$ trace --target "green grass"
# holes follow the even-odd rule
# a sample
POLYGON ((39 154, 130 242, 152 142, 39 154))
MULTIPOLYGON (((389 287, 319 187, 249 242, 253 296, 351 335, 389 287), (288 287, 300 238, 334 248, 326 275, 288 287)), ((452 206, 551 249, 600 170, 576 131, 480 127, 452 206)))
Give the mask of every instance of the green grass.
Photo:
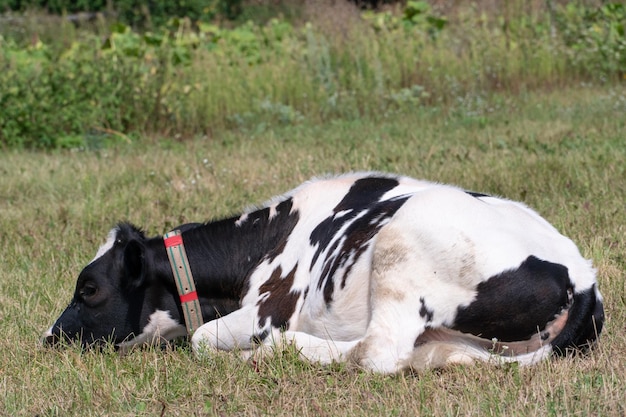
POLYGON ((0 354, 0 416, 27 415, 322 415, 583 415, 624 416, 626 392, 626 290, 624 281, 626 220, 626 91, 623 86, 607 87, 585 86, 553 92, 468 98, 446 108, 419 108, 412 112, 399 112, 381 120, 338 120, 324 124, 269 125, 181 142, 171 138, 147 138, 140 144, 125 144, 96 151, 60 151, 48 153, 4 150, 0 157, 0 354), (583 254, 595 262, 608 318, 598 348, 587 356, 546 362, 532 368, 477 366, 461 366, 415 375, 380 376, 339 365, 324 367, 300 361, 291 350, 258 364, 258 370, 229 353, 220 353, 198 361, 183 344, 168 350, 137 350, 122 358, 113 352, 80 352, 76 349, 50 350, 40 347, 38 339, 70 300, 77 275, 104 240, 109 229, 117 220, 130 220, 145 228, 149 234, 159 234, 180 223, 221 217, 285 191, 314 175, 364 169, 393 171, 522 200, 533 207, 578 244, 583 254))

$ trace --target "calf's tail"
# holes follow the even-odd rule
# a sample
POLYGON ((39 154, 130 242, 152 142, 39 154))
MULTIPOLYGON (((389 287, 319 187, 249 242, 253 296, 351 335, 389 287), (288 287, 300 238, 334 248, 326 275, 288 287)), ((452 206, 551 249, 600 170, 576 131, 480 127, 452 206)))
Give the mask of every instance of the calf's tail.
POLYGON ((568 317, 563 328, 554 338, 550 343, 554 352, 559 355, 564 355, 569 352, 586 351, 592 346, 601 332, 604 321, 604 312, 602 299, 594 284, 589 288, 579 293, 575 293, 573 297, 573 301, 568 311, 568 317))
POLYGON ((570 352, 587 351, 592 346, 602 330, 604 319, 602 299, 594 285, 588 289, 573 295, 569 304, 554 320, 547 324, 544 330, 539 332, 528 340, 511 342, 501 342, 495 339, 491 340, 447 328, 429 328, 416 339, 414 351, 406 367, 416 370, 441 367, 454 363, 472 363, 476 361, 494 362, 498 363, 517 362, 523 365, 533 365, 553 354, 564 355, 570 352))

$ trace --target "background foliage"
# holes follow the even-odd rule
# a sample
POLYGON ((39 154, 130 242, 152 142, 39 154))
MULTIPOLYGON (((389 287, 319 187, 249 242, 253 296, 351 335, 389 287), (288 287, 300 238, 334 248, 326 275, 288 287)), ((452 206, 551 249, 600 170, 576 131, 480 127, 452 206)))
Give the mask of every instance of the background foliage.
POLYGON ((232 20, 242 13, 242 0, 161 0, 157 1, 123 0, 110 1, 104 0, 0 0, 0 11, 7 11, 22 12, 30 10, 44 10, 49 13, 57 15, 84 13, 102 13, 114 16, 122 23, 139 28, 143 28, 162 24, 173 17, 187 17, 193 20, 209 21, 218 15, 232 20))
MULTIPOLYGON (((215 2, 200 11, 200 2, 153 2, 164 7, 159 16, 171 16, 170 6, 187 17, 162 19, 139 31, 130 17, 117 20, 98 14, 93 22, 80 25, 67 19, 28 14, 4 16, 15 20, 13 25, 3 26, 0 45, 0 147, 9 148, 101 147, 113 142, 134 140, 143 135, 170 135, 183 138, 235 129, 263 129, 270 124, 324 123, 339 118, 384 118, 393 112, 411 111, 421 106, 454 108, 461 101, 485 98, 504 90, 518 92, 575 85, 581 82, 608 83, 623 81, 626 70, 626 10, 622 4, 587 5, 580 3, 540 5, 531 9, 522 1, 508 2, 496 10, 482 10, 471 5, 448 9, 437 8, 424 1, 409 1, 401 7, 361 11, 347 2, 299 2, 287 13, 284 4, 264 8, 267 19, 220 24, 212 18, 230 13, 224 5, 237 6, 238 2, 215 2)), ((46 3, 50 9, 103 8, 105 4, 72 2, 66 4, 46 3)), ((241 8, 236 14, 244 16, 249 7, 241 8)), ((119 10, 127 3, 115 2, 119 10)))

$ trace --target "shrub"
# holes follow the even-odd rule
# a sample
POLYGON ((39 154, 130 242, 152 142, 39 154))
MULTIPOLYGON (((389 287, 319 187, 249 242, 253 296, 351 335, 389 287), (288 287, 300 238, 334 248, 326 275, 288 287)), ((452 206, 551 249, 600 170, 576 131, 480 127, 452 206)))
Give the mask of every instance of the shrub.
POLYGON ((578 67, 582 67, 589 71, 599 71, 605 75, 619 75, 623 77, 626 72, 626 5, 619 3, 607 3, 597 8, 587 8, 575 3, 569 3, 564 7, 562 7, 556 15, 555 21, 565 44, 568 48, 568 55, 572 65, 578 67))
POLYGON ((144 28, 163 24, 173 17, 187 17, 194 21, 208 21, 218 15, 231 19, 235 18, 242 12, 242 0, 161 0, 148 2, 137 0, 118 0, 114 2, 109 2, 105 0, 0 0, 0 11, 24 11, 30 9, 43 9, 50 13, 59 15, 67 13, 92 12, 114 12, 121 22, 128 25, 144 28))
MULTIPOLYGON (((156 29, 140 32, 125 24, 115 23, 104 41, 96 35, 76 32, 61 43, 45 43, 35 36, 23 46, 10 38, 0 38, 0 106, 0 145, 9 147, 18 146, 50 148, 66 146, 97 146, 108 141, 144 133, 187 135, 204 134, 229 129, 262 130, 274 124, 318 123, 338 118, 384 118, 394 112, 410 112, 421 106, 485 106, 492 95, 500 91, 519 91, 591 80, 612 79, 624 72, 624 7, 608 4, 596 9, 569 6, 553 10, 553 15, 514 15, 489 17, 468 7, 452 19, 436 14, 425 1, 409 1, 401 13, 367 11, 348 27, 313 21, 298 27, 276 17, 263 24, 249 22, 229 28, 210 23, 174 18, 156 29)), ((331 16, 345 23, 345 15, 331 16)), ((324 8, 327 17, 336 11, 324 8)))

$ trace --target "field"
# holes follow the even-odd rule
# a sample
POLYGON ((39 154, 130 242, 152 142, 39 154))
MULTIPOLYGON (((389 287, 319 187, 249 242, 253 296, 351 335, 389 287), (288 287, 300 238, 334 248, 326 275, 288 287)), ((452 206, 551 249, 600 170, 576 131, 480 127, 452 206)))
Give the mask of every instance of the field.
POLYGON ((539 415, 624 416, 626 392, 626 288, 624 278, 626 266, 626 148, 625 133, 626 91, 622 86, 581 85, 557 91, 507 95, 441 109, 426 107, 377 121, 359 120, 265 128, 262 132, 235 129, 216 137, 201 137, 183 142, 168 138, 147 138, 142 142, 89 151, 3 151, 0 157, 0 263, 3 267, 0 291, 0 415, 185 415, 539 415), (290 350, 252 366, 225 352, 198 361, 183 343, 167 349, 136 350, 123 357, 114 352, 81 352, 77 349, 49 350, 40 346, 39 337, 69 302, 78 272, 89 261, 116 220, 131 220, 154 235, 182 222, 222 217, 289 189, 309 177, 328 173, 369 169, 402 173, 525 201, 576 242, 585 256, 594 260, 605 301, 607 323, 597 349, 587 356, 550 361, 531 368, 487 365, 461 366, 419 374, 379 376, 340 365, 325 367, 303 362, 290 350))
MULTIPOLYGON (((362 15, 346 2, 294 0, 293 15, 262 21, 193 27, 184 18, 142 34, 123 24, 97 21, 94 28, 75 27, 61 19, 26 14, 19 25, 0 25, 0 327, 0 416, 260 415, 315 416, 392 415, 404 416, 533 415, 626 416, 626 240, 626 36, 624 30, 626 6, 598 1, 477 1, 466 7, 460 2, 406 2, 406 8, 362 15), (161 234, 181 223, 222 218, 288 190, 310 177, 356 170, 396 172, 526 202, 577 243, 583 255, 595 262, 607 318, 598 347, 588 355, 548 361, 532 368, 484 364, 385 377, 338 364, 326 367, 301 361, 291 348, 253 366, 226 352, 198 360, 183 341, 163 349, 137 349, 122 357, 111 348, 101 352, 44 349, 39 338, 70 301, 78 273, 93 257, 111 227, 121 220, 132 221, 151 235, 161 234)), ((269 13, 272 6, 291 2, 258 0, 245 2, 269 13)))

